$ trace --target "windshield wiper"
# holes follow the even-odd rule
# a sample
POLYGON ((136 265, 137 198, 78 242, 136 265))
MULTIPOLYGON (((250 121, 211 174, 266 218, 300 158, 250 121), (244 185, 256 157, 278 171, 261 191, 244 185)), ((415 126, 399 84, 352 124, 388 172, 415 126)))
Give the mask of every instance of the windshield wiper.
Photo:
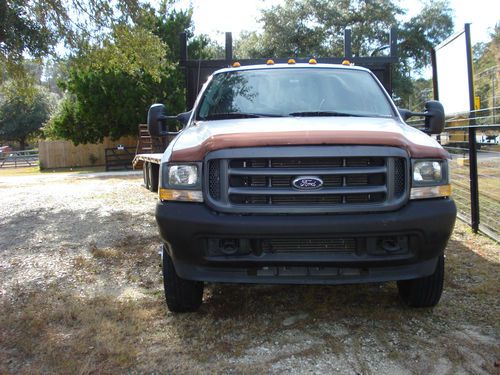
POLYGON ((266 114, 254 113, 232 112, 228 112, 226 113, 219 113, 211 114, 206 116, 201 120, 211 120, 228 119, 251 118, 274 117, 283 117, 282 115, 274 114, 266 114))
POLYGON ((347 116, 358 117, 369 117, 365 115, 363 115, 350 113, 334 111, 305 111, 301 112, 295 112, 289 113, 290 116, 299 117, 319 117, 326 116, 324 117, 330 116, 334 117, 335 116, 344 116, 349 117, 347 116))

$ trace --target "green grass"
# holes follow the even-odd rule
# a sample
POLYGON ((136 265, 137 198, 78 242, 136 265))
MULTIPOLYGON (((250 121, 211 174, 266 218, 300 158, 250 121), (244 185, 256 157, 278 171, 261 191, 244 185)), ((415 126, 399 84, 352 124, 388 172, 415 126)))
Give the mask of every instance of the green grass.
POLYGON ((0 176, 14 176, 33 175, 40 174, 63 173, 71 173, 80 174, 101 172, 105 172, 105 167, 101 166, 97 167, 84 167, 66 168, 50 169, 40 170, 38 165, 31 167, 7 168, 0 168, 0 176))

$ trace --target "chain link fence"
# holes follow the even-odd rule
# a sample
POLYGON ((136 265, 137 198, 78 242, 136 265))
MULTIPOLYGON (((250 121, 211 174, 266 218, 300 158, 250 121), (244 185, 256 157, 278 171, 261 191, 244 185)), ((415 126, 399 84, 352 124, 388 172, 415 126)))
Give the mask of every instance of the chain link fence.
MULTIPOLYGON (((475 231, 479 230, 496 240, 500 242, 500 222, 499 218, 500 206, 500 123, 500 107, 493 107, 470 112, 460 113, 447 117, 444 131, 437 139, 450 155, 450 165, 453 196, 457 206, 459 218, 470 225, 475 231), (477 162, 473 162, 474 154, 477 162)), ((422 120, 408 121, 413 126, 420 127, 422 120)))
POLYGON ((453 188, 453 194, 458 210, 460 218, 471 225, 474 230, 478 229, 498 241, 500 240, 500 225, 499 221, 500 203, 500 126, 497 122, 500 114, 500 107, 494 107, 474 111, 470 117, 469 112, 455 115, 447 118, 445 131, 440 137, 440 141, 444 148, 449 151, 451 158, 451 176, 453 188), (477 168, 471 160, 470 150, 475 151, 477 162, 477 168), (477 194, 477 204, 474 204, 474 199, 477 194), (477 181, 473 180, 477 177, 477 181))

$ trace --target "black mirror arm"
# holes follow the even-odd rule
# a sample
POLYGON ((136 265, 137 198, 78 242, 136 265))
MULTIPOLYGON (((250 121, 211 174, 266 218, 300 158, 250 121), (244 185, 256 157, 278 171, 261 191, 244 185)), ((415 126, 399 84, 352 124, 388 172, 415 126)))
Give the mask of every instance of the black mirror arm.
POLYGON ((177 116, 168 116, 162 115, 158 117, 158 119, 159 121, 170 120, 170 119, 175 120, 177 119, 177 116))
MULTIPOLYGON (((173 120, 178 120, 178 116, 168 116, 162 115, 158 117, 158 121, 173 120)), ((164 131, 160 132, 161 137, 162 136, 170 136, 177 135, 181 132, 179 131, 175 132, 167 131, 164 131)))

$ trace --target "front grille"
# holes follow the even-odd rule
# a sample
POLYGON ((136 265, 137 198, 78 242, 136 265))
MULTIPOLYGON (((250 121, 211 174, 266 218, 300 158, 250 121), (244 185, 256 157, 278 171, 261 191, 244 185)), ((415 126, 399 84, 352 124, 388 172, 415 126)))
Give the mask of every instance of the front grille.
POLYGON ((403 203, 407 196, 408 184, 408 158, 403 150, 391 147, 359 146, 348 147, 344 146, 305 147, 238 149, 216 151, 209 154, 206 161, 208 172, 206 179, 208 194, 208 203, 217 210, 227 212, 250 213, 257 212, 266 213, 335 212, 360 212, 392 209, 403 203), (305 189, 293 184, 312 177, 315 186, 305 189), (280 151, 290 155, 286 157, 280 156, 280 151))

